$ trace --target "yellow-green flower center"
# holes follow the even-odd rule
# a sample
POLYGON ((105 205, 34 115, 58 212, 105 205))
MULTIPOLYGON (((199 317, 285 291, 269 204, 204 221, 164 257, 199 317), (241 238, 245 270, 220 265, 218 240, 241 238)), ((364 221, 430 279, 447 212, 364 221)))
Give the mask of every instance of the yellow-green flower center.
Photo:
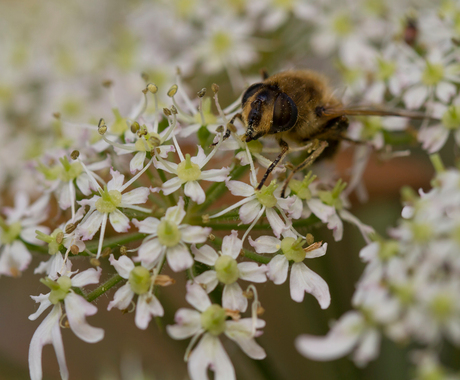
POLYGON ((160 242, 163 246, 170 247, 176 246, 180 242, 181 238, 181 232, 176 224, 172 222, 167 220, 162 220, 158 226, 157 231, 157 235, 160 242))
POLYGON ((95 204, 96 209, 101 213, 110 213, 116 210, 117 207, 121 205, 122 195, 118 190, 112 190, 108 191, 106 187, 105 187, 101 194, 101 198, 98 199, 95 204))
POLYGON ((153 132, 145 135, 138 139, 135 144, 135 147, 137 151, 147 151, 149 152, 156 147, 157 147, 161 144, 161 140, 159 134, 153 132))
POLYGON ((239 272, 236 260, 230 256, 226 255, 222 255, 217 259, 215 264, 216 276, 219 281, 223 283, 228 285, 234 283, 239 277, 239 272))
POLYGON ((150 289, 151 281, 150 273, 147 268, 141 266, 137 266, 129 273, 129 283, 132 291, 139 295, 146 293, 150 289))
POLYGON ((451 105, 444 113, 442 116, 442 123, 445 128, 452 130, 458 129, 460 126, 460 106, 458 105, 451 105))
POLYGON ((217 336, 224 332, 226 328, 225 322, 226 318, 225 310, 219 305, 213 304, 206 309, 201 315, 201 324, 204 329, 213 335, 217 336))
POLYGON ((445 294, 438 294, 432 301, 430 306, 433 313, 436 318, 440 321, 444 321, 449 318, 452 314, 453 310, 453 301, 449 295, 445 294))
POLYGON ((384 261, 388 260, 399 253, 399 243, 394 240, 390 240, 380 243, 379 257, 384 261))
POLYGON ((128 125, 125 118, 122 117, 118 109, 114 108, 112 111, 113 112, 115 116, 115 120, 111 126, 110 127, 110 131, 115 134, 117 135, 121 135, 122 134, 128 129, 128 125))
POLYGON ((378 65, 377 78, 380 80, 386 81, 390 79, 392 77, 396 70, 396 62, 383 60, 384 59, 379 59, 378 61, 378 65))
POLYGON ((282 240, 281 245, 281 250, 288 260, 296 262, 296 263, 301 262, 305 259, 306 253, 303 248, 303 245, 307 242, 300 238, 296 239, 291 237, 287 237, 282 240))
POLYGON ((255 192, 256 197, 260 203, 264 206, 268 208, 272 208, 276 205, 277 201, 276 197, 273 194, 277 187, 276 181, 272 181, 272 183, 268 186, 263 185, 262 189, 255 192))
POLYGON ((444 68, 442 64, 433 64, 427 61, 425 69, 422 74, 422 78, 421 78, 423 83, 428 86, 436 85, 443 79, 444 75, 444 68))
POLYGON ((18 238, 21 232, 22 228, 21 224, 19 221, 8 224, 0 217, 0 227, 2 231, 0 238, 0 242, 3 244, 10 244, 18 238))
POLYGON ((230 34, 224 31, 219 31, 214 34, 212 38, 212 42, 213 50, 218 54, 222 54, 226 53, 230 51, 233 44, 232 41, 230 34))
POLYGON ((410 227, 412 231, 414 241, 418 242, 419 243, 423 243, 428 242, 431 238, 433 234, 432 226, 430 224, 426 223, 412 223, 411 222, 410 227))
POLYGON ((309 191, 309 186, 316 178, 316 176, 311 174, 313 173, 311 171, 305 176, 304 180, 300 181, 298 180, 294 180, 294 179, 289 182, 289 186, 294 193, 301 199, 305 199, 308 200, 312 197, 310 189, 309 191))
POLYGON ((332 24, 333 29, 338 35, 343 36, 350 34, 353 29, 353 25, 349 15, 345 14, 339 14, 333 21, 333 26, 332 24))
POLYGON ((53 231, 51 235, 48 235, 38 230, 35 231, 37 235, 36 234, 36 238, 47 243, 48 243, 48 251, 50 255, 54 255, 55 254, 59 251, 62 246, 62 245, 64 238, 64 234, 62 230, 58 228, 53 231))
POLYGON ((190 154, 186 154, 185 159, 185 160, 180 163, 177 168, 177 174, 178 176, 181 180, 186 182, 199 180, 201 176, 201 170, 198 164, 193 163, 191 160, 190 154))
POLYGON ((73 180, 79 176, 82 173, 83 169, 82 165, 77 161, 70 163, 67 158, 68 157, 64 157, 60 159, 62 166, 59 176, 62 181, 67 182, 73 180))
POLYGON ((338 210, 342 209, 342 202, 340 198, 340 195, 342 191, 346 188, 347 184, 340 179, 339 179, 336 184, 332 191, 320 191, 319 193, 319 197, 323 203, 327 204, 327 205, 335 207, 338 210))
POLYGON ((51 289, 50 296, 49 294, 49 299, 52 304, 56 304, 61 301, 65 299, 66 295, 69 293, 71 286, 71 279, 67 276, 63 276, 54 281, 47 277, 39 281, 51 289))

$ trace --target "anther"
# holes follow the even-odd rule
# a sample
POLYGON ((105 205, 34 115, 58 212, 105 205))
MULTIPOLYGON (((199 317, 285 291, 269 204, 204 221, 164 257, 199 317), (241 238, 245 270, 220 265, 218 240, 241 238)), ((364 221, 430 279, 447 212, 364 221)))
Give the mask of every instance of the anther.
POLYGON ((100 135, 104 135, 105 134, 107 130, 107 126, 104 119, 102 118, 101 118, 98 124, 98 132, 100 135))
POLYGON ((157 93, 158 89, 158 88, 155 84, 151 83, 150 82, 147 86, 148 91, 154 94, 157 93))
POLYGON ((71 152, 70 156, 72 160, 76 160, 79 157, 80 153, 78 150, 75 150, 71 152))
POLYGON ((70 251, 73 255, 77 255, 79 253, 79 249, 77 245, 73 245, 70 247, 70 251))
POLYGON ((127 247, 125 246, 121 246, 120 249, 120 254, 123 255, 127 255, 127 247))
POLYGON ((178 113, 177 108, 173 105, 172 104, 171 109, 172 114, 177 114, 178 113))
POLYGON ((76 224, 72 223, 69 223, 65 228, 65 233, 68 234, 72 233, 76 228, 77 227, 76 224))
POLYGON ((148 82, 149 78, 149 76, 146 72, 142 72, 141 74, 141 78, 146 82, 148 82))
POLYGON ((163 112, 166 116, 170 116, 172 115, 171 111, 167 108, 163 108, 163 112))
POLYGON ((168 89, 167 95, 170 97, 172 97, 177 93, 178 87, 175 83, 174 86, 173 84, 169 90, 168 89))
POLYGON ((100 262, 99 260, 95 258, 91 258, 90 261, 90 263, 92 266, 99 267, 101 263, 100 262))
POLYGON ((131 124, 131 127, 130 128, 132 133, 136 133, 140 128, 139 122, 135 121, 131 124))
POLYGON ((58 120, 61 118, 61 113, 57 112, 55 112, 51 115, 54 115, 52 116, 58 120))
POLYGON ((112 86, 113 85, 113 81, 111 80, 105 80, 102 82, 102 86, 106 88, 108 88, 112 86))
POLYGON ((219 91, 219 86, 217 84, 213 83, 211 87, 213 92, 216 93, 219 91))
POLYGON ((199 98, 203 98, 205 96, 206 92, 206 88, 202 88, 197 94, 199 98))

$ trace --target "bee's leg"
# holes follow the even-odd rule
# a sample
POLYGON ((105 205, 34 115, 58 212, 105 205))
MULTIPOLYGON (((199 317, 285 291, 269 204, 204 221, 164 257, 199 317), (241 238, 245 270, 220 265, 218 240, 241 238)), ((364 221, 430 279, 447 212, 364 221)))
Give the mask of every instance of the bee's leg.
MULTIPOLYGON (((223 140, 221 141, 224 141, 230 137, 231 133, 235 131, 236 130, 231 130, 235 127, 232 128, 231 126, 227 126, 227 129, 223 137, 223 140)), ((243 122, 241 113, 236 113, 232 118, 229 123, 230 125, 234 125, 233 124, 236 119, 238 119, 242 122, 243 122)), ((217 142, 210 145, 213 147, 215 146, 219 143, 217 142)))
POLYGON ((268 72, 266 68, 262 68, 260 71, 261 77, 262 75, 262 80, 264 81, 269 78, 269 76, 268 72))
POLYGON ((286 180, 283 186, 283 188, 280 196, 284 198, 287 187, 290 181, 295 174, 297 172, 308 167, 309 166, 313 164, 313 163, 321 154, 328 145, 328 141, 321 141, 316 149, 300 164, 296 167, 295 167, 286 180))
POLYGON ((256 190, 260 190, 263 186, 267 179, 269 175, 286 155, 288 153, 289 147, 287 143, 283 140, 281 138, 278 142, 281 148, 281 152, 268 168, 265 173, 256 190))

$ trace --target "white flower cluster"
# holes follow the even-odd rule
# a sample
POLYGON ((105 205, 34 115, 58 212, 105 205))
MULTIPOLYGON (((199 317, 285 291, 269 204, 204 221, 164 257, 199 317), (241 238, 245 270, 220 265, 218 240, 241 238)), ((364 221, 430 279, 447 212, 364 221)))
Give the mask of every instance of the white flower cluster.
POLYGON ((419 196, 406 188, 405 204, 399 226, 389 231, 390 239, 377 238, 361 250, 360 257, 367 264, 353 297, 354 310, 346 313, 333 326, 326 337, 300 336, 296 343, 300 352, 306 356, 318 360, 331 360, 353 352, 353 360, 360 366, 378 357, 381 334, 401 344, 415 342, 425 349, 424 355, 418 354, 414 356, 420 378, 429 378, 437 372, 442 379, 448 378, 449 370, 443 367, 438 357, 440 344, 447 340, 456 347, 460 347, 460 264, 459 247, 460 203, 460 172, 456 169, 446 170, 442 169, 433 180, 434 188, 427 193, 421 191, 419 196))
MULTIPOLYGON (((149 83, 143 91, 141 104, 126 118, 115 109, 115 119, 107 124, 102 118, 97 125, 77 125, 61 120, 64 133, 71 128, 72 146, 50 150, 30 168, 44 195, 30 206, 25 193, 18 193, 15 208, 4 208, 5 218, 0 218, 0 274, 16 277, 29 266, 32 252, 41 252, 42 261, 34 272, 47 276, 40 281, 50 289, 49 293, 31 297, 41 305, 29 318, 35 321, 48 307, 54 306, 32 337, 29 355, 31 379, 42 379, 41 352, 45 344, 53 344, 63 379, 68 376, 60 330, 65 316, 72 331, 85 342, 94 343, 103 339, 104 330, 89 325, 84 318, 97 312, 97 307, 89 303, 121 281, 125 283, 116 292, 108 307, 123 310, 135 307, 135 325, 145 330, 153 317, 161 317, 165 313, 156 288, 174 284, 174 279, 161 273, 166 263, 175 272, 187 271, 192 279, 187 285, 186 298, 198 311, 178 310, 175 324, 167 329, 174 339, 192 338, 186 357, 192 379, 203 379, 208 367, 218 374, 226 373, 229 379, 234 377, 233 367, 218 338, 222 333, 237 342, 252 359, 263 359, 266 353, 253 339, 261 334, 265 322, 257 317, 262 307, 255 286, 244 289, 240 281, 263 283, 270 279, 277 285, 285 282, 291 267, 290 286, 292 299, 302 303, 306 292, 315 296, 322 308, 327 308, 331 300, 327 283, 302 262, 326 254, 327 243, 315 242, 311 234, 304 235, 300 232, 313 223, 323 222, 331 229, 336 240, 341 240, 343 231, 342 219, 357 224, 366 240, 373 229, 363 225, 345 209, 344 184, 340 180, 333 185, 321 182, 310 173, 302 181, 291 180, 288 197, 281 197, 281 184, 275 176, 283 174, 283 170, 276 171, 272 183, 257 190, 257 174, 251 150, 237 135, 224 142, 225 127, 211 127, 203 110, 206 100, 203 89, 194 102, 174 84, 168 93, 173 103, 161 117, 156 107, 147 113, 149 96, 158 104, 157 86, 149 83), (83 287, 98 283, 102 272, 98 264, 110 254, 109 260, 118 275, 89 294, 83 287), (188 128, 204 136, 203 146, 198 145, 196 157, 184 152, 179 141, 188 139, 188 128), (226 194, 244 197, 223 211, 208 210, 216 199, 226 194), (91 268, 79 273, 71 271, 74 256, 87 256, 98 269, 91 268), (249 235, 264 218, 266 235, 253 240, 249 235), (56 228, 48 214, 54 203, 61 209, 55 220, 65 220, 56 228), (111 252, 111 247, 117 247, 118 233, 125 244, 139 242, 132 248, 111 252), (250 169, 250 185, 236 179, 250 169), (231 232, 221 238, 213 235, 213 227, 231 232), (219 303, 211 303, 206 293, 221 294, 219 303), (247 311, 250 298, 254 298, 250 311, 251 318, 240 318, 247 311), (242 247, 248 236, 249 243, 257 253, 242 247), (192 117, 200 113, 198 129, 192 117), (140 232, 127 234, 133 224, 140 232), (216 183, 203 190, 203 181, 216 183), (227 223, 228 215, 241 224, 227 223), (221 165, 214 169, 203 169, 213 164, 221 165), (51 228, 38 226, 45 221, 51 228), (276 254, 270 258, 259 254, 276 254), (241 239, 238 230, 245 230, 241 239)), ((220 113, 214 120, 228 125, 237 103, 223 111, 218 103, 218 86, 213 86, 215 103, 220 113)), ((257 148, 254 156, 266 167, 268 161, 257 148)))

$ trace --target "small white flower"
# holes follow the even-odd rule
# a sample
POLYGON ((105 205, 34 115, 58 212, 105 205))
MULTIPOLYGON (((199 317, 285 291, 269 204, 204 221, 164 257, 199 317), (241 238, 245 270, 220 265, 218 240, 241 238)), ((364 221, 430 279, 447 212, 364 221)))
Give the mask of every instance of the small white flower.
POLYGON ((112 178, 103 189, 97 184, 100 196, 96 195, 88 200, 84 200, 77 202, 82 206, 89 205, 90 209, 81 222, 78 227, 78 233, 82 235, 82 240, 87 240, 92 239, 96 232, 101 228, 100 238, 98 247, 97 258, 100 256, 107 222, 109 220, 113 228, 119 233, 127 231, 130 227, 129 222, 129 218, 120 211, 119 208, 128 208, 145 212, 150 212, 150 210, 135 205, 139 204, 146 203, 150 190, 145 187, 138 188, 126 193, 122 194, 149 166, 152 160, 137 175, 123 185, 124 180, 124 176, 117 171, 111 169, 112 178))
POLYGON ((284 283, 287 279, 289 267, 291 270, 290 287, 291 298, 298 303, 303 301, 305 292, 312 294, 318 301, 322 309, 329 307, 331 299, 327 283, 317 274, 308 268, 303 262, 305 258, 314 258, 323 256, 326 252, 327 248, 327 243, 321 245, 317 243, 305 248, 302 247, 306 242, 300 238, 296 239, 295 235, 291 233, 284 233, 284 238, 281 240, 274 237, 266 236, 259 237, 255 241, 249 238, 250 244, 255 248, 256 252, 261 254, 278 252, 280 249, 282 254, 275 255, 268 265, 268 270, 267 274, 268 278, 278 285, 284 283), (289 261, 295 261, 290 267, 289 261))
POLYGON ((126 256, 122 256, 116 261, 111 253, 109 260, 111 264, 115 267, 120 276, 127 280, 127 283, 117 290, 112 301, 108 304, 108 311, 115 307, 121 310, 127 309, 135 295, 138 295, 135 320, 136 326, 141 329, 146 329, 150 321, 153 316, 163 316, 164 312, 162 306, 153 293, 152 277, 149 269, 142 266, 135 266, 132 260, 126 256))
MULTIPOLYGON (((192 380, 208 380, 207 369, 213 370, 217 378, 224 378, 230 380, 236 379, 233 366, 218 337, 222 334, 235 341, 249 357, 259 360, 264 359, 266 355, 264 350, 255 342, 254 338, 261 335, 259 329, 264 327, 265 321, 255 318, 246 318, 235 321, 228 320, 224 309, 216 304, 211 304, 210 300, 203 288, 197 284, 188 282, 186 300, 198 310, 180 309, 176 312, 175 318, 176 324, 167 326, 168 334, 175 339, 185 339, 193 336, 191 344, 195 342, 202 335, 201 339, 192 352, 188 360, 188 371, 192 380)), ((189 345, 189 351, 193 348, 189 345)))
POLYGON ((36 229, 44 233, 49 233, 49 228, 38 225, 46 219, 49 200, 49 195, 46 194, 30 205, 28 195, 24 192, 17 192, 15 199, 15 208, 9 208, 5 207, 3 211, 6 216, 6 220, 0 216, 0 274, 16 277, 27 268, 32 258, 32 256, 23 241, 36 245, 43 245, 44 243, 36 238, 36 229))
POLYGON ((62 314, 62 307, 64 306, 66 315, 71 329, 79 338, 88 343, 96 343, 103 339, 104 335, 103 329, 90 326, 86 321, 86 316, 94 315, 97 311, 96 307, 74 292, 70 287, 79 287, 91 284, 98 284, 101 271, 101 267, 96 270, 92 268, 78 274, 72 278, 71 263, 68 261, 65 274, 54 281, 48 278, 41 281, 52 289, 50 293, 37 296, 31 296, 35 301, 40 303, 39 309, 33 314, 29 316, 29 320, 36 320, 49 306, 54 305, 49 315, 44 319, 35 332, 32 338, 29 349, 29 365, 30 375, 32 380, 42 380, 42 369, 41 360, 43 347, 47 344, 53 344, 59 364, 62 379, 68 379, 68 372, 65 360, 64 349, 60 329, 60 325, 62 314))
POLYGON ((164 260, 165 256, 171 269, 176 272, 190 268, 193 264, 193 259, 187 246, 186 243, 191 244, 204 243, 211 232, 211 228, 205 228, 198 226, 192 226, 185 224, 181 224, 186 214, 184 207, 184 200, 180 197, 177 206, 168 208, 164 217, 160 219, 149 217, 141 221, 134 219, 132 220, 141 233, 150 234, 144 240, 139 248, 138 257, 134 260, 139 261, 146 267, 151 267, 164 260))
POLYGON ((214 268, 203 273, 193 279, 196 283, 204 285, 207 293, 211 293, 220 281, 224 284, 222 299, 222 306, 227 309, 245 312, 248 304, 247 298, 243 295, 243 291, 240 286, 236 281, 240 279, 253 282, 260 283, 267 281, 265 273, 267 269, 265 265, 259 265, 253 262, 245 262, 237 263, 236 260, 240 253, 242 248, 242 242, 238 237, 237 231, 232 231, 232 234, 224 237, 222 244, 222 251, 216 252, 212 247, 205 245, 198 249, 194 246, 191 247, 196 260, 214 268))
POLYGON ((325 337, 319 337, 308 335, 302 335, 296 338, 295 344, 298 351, 306 357, 314 360, 325 361, 337 359, 355 350, 353 359, 357 365, 362 366, 366 364, 377 357, 380 340, 380 334, 376 327, 368 326, 362 314, 356 311, 350 311, 342 316, 334 325, 325 337))
POLYGON ((176 191, 184 184, 184 193, 197 203, 202 204, 205 200, 205 193, 197 181, 202 180, 216 182, 222 182, 226 180, 230 170, 229 168, 215 169, 202 171, 203 168, 217 151, 216 147, 207 157, 200 145, 198 151, 197 156, 191 158, 189 154, 183 156, 177 144, 176 146, 181 162, 177 164, 171 162, 167 162, 163 160, 155 161, 155 167, 176 175, 177 176, 170 179, 163 184, 161 188, 155 188, 151 191, 158 191, 162 190, 165 195, 171 194, 176 191))

